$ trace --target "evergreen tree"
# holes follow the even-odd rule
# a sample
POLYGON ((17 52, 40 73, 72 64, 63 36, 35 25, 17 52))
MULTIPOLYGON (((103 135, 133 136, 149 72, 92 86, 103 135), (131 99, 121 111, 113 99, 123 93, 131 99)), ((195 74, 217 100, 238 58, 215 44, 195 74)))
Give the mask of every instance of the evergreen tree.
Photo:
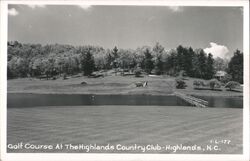
POLYGON ((144 66, 145 70, 149 75, 154 67, 154 62, 152 60, 153 57, 152 56, 148 48, 147 48, 145 52, 144 53, 145 57, 144 62, 144 66))
POLYGON ((113 68, 117 68, 118 66, 118 56, 119 58, 118 53, 118 47, 117 49, 116 45, 112 51, 113 57, 112 66, 113 68))
POLYGON ((205 53, 203 49, 200 49, 197 56, 198 60, 198 65, 197 63, 199 71, 198 72, 198 77, 201 78, 206 79, 206 66, 207 58, 205 53))
POLYGON ((212 79, 215 73, 214 68, 214 61, 213 56, 210 52, 208 55, 207 62, 206 66, 207 64, 206 76, 205 74, 205 79, 212 79))
POLYGON ((175 50, 171 50, 168 57, 166 59, 166 63, 164 64, 165 68, 165 69, 169 75, 173 75, 172 76, 177 74, 177 68, 178 64, 177 59, 177 52, 175 50))
POLYGON ((184 52, 184 48, 180 45, 179 45, 176 50, 177 50, 177 64, 178 62, 177 68, 178 72, 182 70, 185 70, 185 63, 184 52))
POLYGON ((153 53, 154 51, 155 55, 162 54, 164 51, 164 47, 163 46, 159 44, 159 43, 158 41, 154 47, 153 48, 153 53))
POLYGON ((106 69, 110 69, 113 67, 111 65, 113 61, 113 56, 112 58, 111 54, 108 53, 106 57, 105 56, 106 62, 106 66, 105 64, 106 68, 106 69))
POLYGON ((194 52, 192 48, 192 47, 187 48, 189 49, 185 49, 184 57, 185 61, 184 65, 186 73, 188 76, 193 77, 193 62, 192 64, 194 57, 194 52))
POLYGON ((234 52, 234 56, 231 59, 228 65, 228 73, 231 74, 233 82, 234 81, 236 81, 240 83, 243 83, 243 53, 239 50, 238 49, 234 52))
POLYGON ((90 48, 83 56, 81 63, 82 65, 82 70, 85 76, 90 76, 94 70, 95 69, 95 65, 94 58, 90 51, 90 48))
POLYGON ((183 71, 189 76, 192 76, 193 74, 192 67, 193 69, 192 65, 192 61, 194 54, 194 52, 192 48, 190 47, 191 48, 182 47, 180 44, 177 48, 177 56, 178 68, 178 72, 183 71))
POLYGON ((158 75, 162 74, 163 72, 163 66, 164 64, 162 60, 162 56, 160 55, 156 57, 155 68, 157 76, 158 75))
POLYGON ((118 47, 117 49, 116 45, 112 51, 112 53, 114 57, 114 59, 117 59, 118 57, 118 47))

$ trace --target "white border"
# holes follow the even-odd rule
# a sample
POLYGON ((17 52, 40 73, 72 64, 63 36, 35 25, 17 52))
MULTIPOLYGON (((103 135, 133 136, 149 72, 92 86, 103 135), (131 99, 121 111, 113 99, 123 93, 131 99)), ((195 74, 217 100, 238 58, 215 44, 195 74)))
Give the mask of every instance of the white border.
POLYGON ((185 0, 178 0, 174 1, 166 0, 127 0, 94 0, 90 1, 86 0, 78 1, 79 0, 73 1, 66 0, 58 1, 41 1, 27 0, 23 1, 19 0, 0 0, 1 23, 0 30, 1 28, 0 55, 0 70, 1 74, 0 81, 0 89, 1 95, 0 99, 1 115, 0 114, 1 122, 1 143, 0 160, 16 161, 18 160, 22 161, 35 160, 39 161, 48 160, 58 161, 71 160, 105 160, 109 161, 114 160, 142 160, 146 161, 153 160, 190 160, 195 161, 206 160, 208 161, 213 160, 217 161, 221 160, 232 161, 248 161, 249 159, 249 95, 249 25, 249 0, 223 0, 219 1, 211 0, 191 0, 193 1, 185 0), (199 154, 190 154, 186 155, 182 154, 74 154, 56 153, 52 154, 46 153, 39 154, 35 153, 22 154, 14 153, 6 153, 6 123, 7 115, 6 107, 7 79, 7 58, 7 28, 8 12, 7 5, 10 4, 39 4, 56 5, 60 4, 67 5, 77 5, 81 4, 88 5, 129 5, 152 6, 226 6, 240 6, 244 7, 244 39, 243 45, 244 59, 244 98, 243 121, 244 121, 243 128, 243 155, 231 155, 199 154))

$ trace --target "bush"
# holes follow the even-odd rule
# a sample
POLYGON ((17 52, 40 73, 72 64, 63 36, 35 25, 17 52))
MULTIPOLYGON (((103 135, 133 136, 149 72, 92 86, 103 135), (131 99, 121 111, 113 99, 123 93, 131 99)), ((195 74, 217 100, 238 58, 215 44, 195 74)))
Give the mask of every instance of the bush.
POLYGON ((182 70, 179 72, 179 76, 182 77, 183 77, 187 76, 186 71, 182 70))
POLYGON ((225 76, 220 79, 221 82, 225 84, 232 80, 232 76, 230 74, 226 74, 225 76))
POLYGON ((176 78, 176 88, 178 89, 182 89, 188 86, 186 84, 184 80, 183 82, 183 80, 178 78, 177 80, 176 78))
POLYGON ((162 71, 158 68, 155 69, 155 74, 157 75, 161 75, 162 73, 162 71))
POLYGON ((67 77, 67 75, 65 74, 63 74, 63 79, 66 79, 67 77))
POLYGON ((209 83, 210 89, 214 90, 216 88, 220 88, 221 86, 220 82, 218 80, 214 79, 210 80, 209 83))
POLYGON ((194 86, 199 88, 201 86, 205 86, 205 83, 203 81, 195 80, 194 80, 193 84, 194 86))
POLYGON ((141 77, 141 73, 142 75, 141 70, 136 70, 135 73, 135 77, 141 77))
POLYGON ((225 88, 229 88, 229 90, 233 90, 231 89, 238 87, 236 86, 240 86, 240 83, 233 81, 229 81, 225 86, 225 88))

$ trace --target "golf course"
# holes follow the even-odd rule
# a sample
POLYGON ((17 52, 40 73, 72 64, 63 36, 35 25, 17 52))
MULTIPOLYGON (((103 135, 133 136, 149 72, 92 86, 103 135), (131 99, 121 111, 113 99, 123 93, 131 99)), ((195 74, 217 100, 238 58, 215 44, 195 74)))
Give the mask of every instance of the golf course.
MULTIPOLYGON (((22 153, 29 152, 39 153, 40 152, 81 153, 85 152, 96 153, 174 153, 183 154, 187 153, 196 154, 242 154, 243 144, 243 108, 222 108, 218 107, 214 108, 209 107, 205 108, 201 108, 190 106, 147 105, 143 106, 129 105, 103 105, 51 106, 17 107, 8 108, 7 113, 7 134, 7 143, 11 146, 19 143, 37 145, 45 144, 55 146, 59 143, 65 145, 80 145, 78 144, 104 146, 109 145, 115 147, 119 145, 126 147, 130 147, 134 145, 143 146, 161 146, 162 148, 157 150, 151 149, 144 151, 140 149, 133 149, 129 148, 124 150, 119 149, 105 150, 97 150, 95 149, 88 151, 81 149, 70 149, 66 148, 58 149, 36 149, 26 148, 14 149, 8 148, 7 152, 18 152, 22 153), (185 150, 163 149, 167 146, 201 146, 203 150, 185 150), (214 149, 207 149, 207 146, 217 147, 214 149), (227 143, 216 143, 222 140, 227 143)), ((41 94, 45 95, 64 94, 74 96, 74 94, 113 95, 129 95, 134 96, 143 95, 148 98, 151 96, 160 96, 162 97, 172 95, 176 92, 189 93, 195 93, 202 96, 215 96, 219 98, 242 98, 242 93, 238 92, 229 91, 225 89, 221 91, 211 90, 197 90, 193 89, 192 84, 193 78, 186 78, 187 87, 184 89, 175 89, 175 78, 167 76, 155 77, 145 76, 140 78, 136 78, 132 76, 107 76, 103 78, 91 78, 80 76, 82 77, 73 77, 66 79, 49 80, 29 79, 30 78, 8 80, 8 94, 17 93, 24 95, 27 94, 41 94), (148 81, 148 87, 135 87, 135 82, 140 81, 148 81), (84 81, 87 84, 80 84, 84 81)))

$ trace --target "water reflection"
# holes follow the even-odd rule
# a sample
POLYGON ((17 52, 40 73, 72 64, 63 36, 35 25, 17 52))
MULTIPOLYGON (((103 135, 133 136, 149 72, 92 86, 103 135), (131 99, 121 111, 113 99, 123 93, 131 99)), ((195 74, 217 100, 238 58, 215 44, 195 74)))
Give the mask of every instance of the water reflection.
MULTIPOLYGON (((68 106, 91 105, 138 105, 140 106, 145 105, 172 106, 189 106, 189 104, 178 97, 172 95, 166 96, 161 96, 139 95, 98 95, 66 94, 7 94, 7 108, 16 107, 24 107, 47 106, 68 106)), ((209 107, 215 107, 238 108, 243 108, 243 99, 239 97, 238 98, 216 97, 199 97, 209 102, 209 107)))

